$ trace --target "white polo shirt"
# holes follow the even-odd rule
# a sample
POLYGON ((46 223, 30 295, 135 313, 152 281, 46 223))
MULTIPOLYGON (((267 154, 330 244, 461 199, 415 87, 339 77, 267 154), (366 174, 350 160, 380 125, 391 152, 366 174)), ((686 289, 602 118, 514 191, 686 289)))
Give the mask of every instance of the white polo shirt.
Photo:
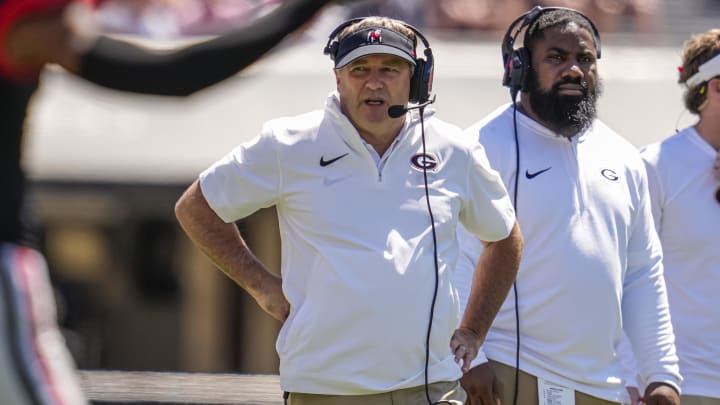
POLYGON ((398 142, 389 152, 379 169, 353 125, 340 110, 337 95, 332 93, 324 110, 268 122, 258 137, 238 147, 200 175, 201 189, 213 210, 226 222, 233 222, 263 207, 276 206, 281 234, 283 289, 292 309, 277 338, 282 389, 286 391, 323 394, 356 395, 375 393, 423 385, 424 381, 425 342, 435 279, 432 233, 421 166, 426 163, 430 198, 437 236, 439 283, 430 346, 429 382, 458 380, 461 373, 450 352, 449 340, 459 321, 459 301, 449 278, 458 256, 456 233, 459 221, 484 240, 495 241, 507 237, 514 223, 514 211, 501 180, 489 166, 481 145, 463 140, 460 129, 438 120, 429 109, 425 114, 426 158, 422 156, 421 130, 417 113, 408 114, 398 142))
POLYGON ((720 205, 715 198, 715 193, 720 186, 720 181, 714 177, 713 166, 717 152, 691 126, 661 142, 646 146, 641 152, 647 167, 654 217, 663 248, 665 276, 680 365, 684 379, 682 387, 684 394, 720 398, 720 295, 717 290, 720 285, 720 205))
MULTIPOLYGON (((516 155, 513 131, 513 107, 507 104, 466 130, 466 135, 483 143, 492 167, 498 171, 511 194, 517 173, 519 180, 517 199, 518 222, 524 237, 524 251, 517 279, 520 338, 520 369, 538 377, 607 400, 621 402, 625 397, 625 374, 616 353, 624 326, 637 354, 640 374, 651 381, 665 381, 675 385, 680 383, 662 271, 660 244, 653 225, 645 171, 642 161, 635 147, 597 120, 590 129, 569 139, 559 136, 524 114, 517 112, 517 125, 520 148, 520 172, 516 173, 516 155)), ((514 295, 511 290, 492 326, 483 347, 488 358, 513 366, 516 358, 516 321, 514 295)), ((482 244, 474 237, 461 232, 460 241, 465 258, 458 263, 455 281, 460 287, 469 285, 474 265, 482 251, 482 244)))

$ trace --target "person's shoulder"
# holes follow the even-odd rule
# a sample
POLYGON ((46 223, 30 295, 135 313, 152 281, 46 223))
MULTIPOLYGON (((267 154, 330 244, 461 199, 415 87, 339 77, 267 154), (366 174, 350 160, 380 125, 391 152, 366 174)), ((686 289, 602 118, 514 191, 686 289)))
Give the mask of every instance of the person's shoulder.
POLYGON ((468 136, 472 137, 476 140, 484 140, 488 138, 492 138, 499 135, 504 138, 508 129, 508 125, 512 123, 512 105, 508 103, 500 106, 493 111, 471 125, 464 130, 464 133, 468 136))
POLYGON ((631 144, 627 139, 600 119, 595 119, 592 124, 592 131, 602 136, 606 140, 623 144, 631 144))
POLYGON ((593 122, 592 131, 597 139, 604 143, 607 149, 613 150, 617 153, 622 153, 639 156, 639 151, 637 147, 626 138, 617 132, 599 119, 597 119, 593 122))
POLYGON ((293 116, 287 116, 279 117, 266 121, 261 132, 266 136, 277 138, 279 140, 288 140, 293 139, 298 140, 306 136, 314 136, 322 123, 324 115, 322 110, 317 110, 293 116))
POLYGON ((477 141, 465 136, 462 128, 455 124, 443 120, 435 116, 431 116, 425 123, 426 138, 429 143, 440 150, 450 151, 448 150, 462 151, 461 155, 470 156, 472 151, 477 143, 477 141))
POLYGON ((661 161, 678 162, 677 158, 681 156, 687 148, 685 146, 688 142, 688 138, 687 134, 690 130, 689 127, 662 140, 643 146, 640 150, 641 156, 647 162, 656 165, 661 161))
POLYGON ((279 130, 293 132, 301 131, 315 128, 319 126, 323 118, 323 110, 316 110, 293 116, 286 116, 274 118, 267 121, 264 126, 268 129, 279 130))
POLYGON ((663 150, 665 145, 664 141, 658 141, 642 146, 640 149, 640 153, 642 158, 647 162, 657 162, 662 150, 663 150))
POLYGON ((627 170, 640 174, 645 172, 645 167, 640 152, 639 148, 624 137, 599 120, 595 120, 592 129, 592 146, 595 153, 617 162, 621 162, 627 170))
POLYGON ((441 118, 437 114, 433 114, 426 118, 425 122, 426 128, 433 132, 437 136, 438 136, 452 140, 458 138, 461 133, 462 135, 462 129, 457 125, 441 118))
POLYGON ((284 116, 271 119, 264 123, 259 137, 269 144, 273 144, 277 146, 288 147, 314 141, 323 119, 323 114, 322 110, 317 110, 293 116, 284 116))
POLYGON ((688 139, 688 134, 691 130, 691 128, 686 128, 683 130, 675 133, 663 139, 649 144, 641 148, 641 151, 645 152, 664 150, 668 150, 683 144, 687 143, 688 139))

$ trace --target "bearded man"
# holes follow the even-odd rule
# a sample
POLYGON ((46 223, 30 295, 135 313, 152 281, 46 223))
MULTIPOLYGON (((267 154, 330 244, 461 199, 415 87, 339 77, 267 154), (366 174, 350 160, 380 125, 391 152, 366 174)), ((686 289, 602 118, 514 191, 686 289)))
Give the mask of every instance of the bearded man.
MULTIPOLYGON (((600 37, 592 21, 575 10, 559 8, 536 8, 519 17, 509 28, 502 45, 506 71, 504 83, 511 88, 512 104, 502 107, 466 130, 466 135, 478 140, 485 148, 492 167, 499 172, 515 204, 519 224, 525 239, 524 253, 515 284, 494 321, 482 348, 487 359, 480 355, 461 382, 472 404, 538 404, 613 405, 627 403, 626 380, 617 351, 624 330, 638 359, 639 375, 650 383, 645 393, 646 404, 679 404, 678 392, 681 383, 662 270, 662 252, 652 217, 646 172, 637 149, 596 118, 596 101, 602 91, 597 66, 600 53, 600 37), (524 28, 523 47, 515 48, 515 40, 524 28)), ((467 299, 474 267, 483 249, 483 242, 461 230, 459 235, 462 253, 454 278, 463 304, 467 299)))

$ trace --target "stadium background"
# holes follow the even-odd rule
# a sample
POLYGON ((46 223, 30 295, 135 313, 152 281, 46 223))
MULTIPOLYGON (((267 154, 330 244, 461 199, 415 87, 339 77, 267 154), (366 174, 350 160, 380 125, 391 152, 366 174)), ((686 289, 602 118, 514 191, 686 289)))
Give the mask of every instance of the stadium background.
MULTIPOLYGON (((32 103, 25 148, 25 165, 32 179, 32 202, 38 214, 66 337, 79 366, 85 369, 150 370, 262 373, 277 373, 274 339, 280 324, 261 312, 243 291, 233 285, 200 254, 181 233, 173 215, 173 204, 182 191, 203 169, 238 143, 253 137, 266 119, 320 108, 328 92, 334 88, 330 62, 322 53, 328 31, 345 18, 374 8, 361 2, 330 8, 307 28, 243 73, 187 99, 138 96, 100 89, 50 67, 43 75, 41 89, 32 103)), ((719 26, 720 0, 658 0, 651 18, 653 29, 638 26, 632 15, 619 15, 611 32, 602 30, 603 54, 599 67, 605 90, 599 103, 600 117, 637 146, 656 141, 693 122, 693 117, 684 111, 676 78, 682 44, 691 34, 719 26)), ((447 120, 465 127, 509 100, 507 89, 500 86, 501 66, 499 41, 502 31, 496 28, 456 29, 436 23, 421 27, 431 44, 436 60, 434 91, 438 96, 434 108, 447 120)), ((277 224, 272 209, 259 212, 238 224, 261 259, 273 270, 279 269, 277 224)), ((180 37, 150 32, 156 37, 148 44, 160 48, 198 39, 197 32, 180 37)))

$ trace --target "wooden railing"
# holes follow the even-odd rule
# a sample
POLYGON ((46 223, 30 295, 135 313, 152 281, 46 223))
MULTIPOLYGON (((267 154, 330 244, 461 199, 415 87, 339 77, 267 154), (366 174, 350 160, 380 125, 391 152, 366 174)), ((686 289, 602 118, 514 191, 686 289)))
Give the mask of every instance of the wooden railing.
POLYGON ((205 374, 201 373, 139 372, 82 370, 80 374, 83 389, 92 405, 144 404, 181 405, 200 404, 205 405, 226 404, 249 405, 283 405, 278 375, 205 374))

